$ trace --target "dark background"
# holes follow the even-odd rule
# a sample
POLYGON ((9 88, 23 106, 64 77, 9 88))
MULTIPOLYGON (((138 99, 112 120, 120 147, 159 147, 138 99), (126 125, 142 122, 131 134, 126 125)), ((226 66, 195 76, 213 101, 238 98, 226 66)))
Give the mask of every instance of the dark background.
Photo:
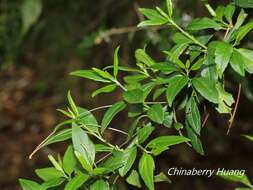
MULTIPOLYGON (((24 21, 22 15, 22 8, 25 1, 17 0, 0 0, 0 7, 0 190, 14 190, 19 189, 17 178, 36 178, 33 172, 35 168, 44 167, 48 165, 47 154, 53 152, 64 152, 67 144, 61 143, 42 149, 29 161, 28 156, 32 151, 52 130, 56 124, 64 119, 55 109, 64 108, 66 104, 66 93, 69 88, 78 104, 89 109, 99 106, 109 104, 121 98, 121 94, 117 92, 113 94, 99 96, 92 99, 90 93, 97 88, 99 84, 82 79, 71 77, 68 73, 76 69, 96 67, 101 68, 111 64, 114 48, 120 44, 121 65, 134 65, 134 50, 148 44, 148 50, 156 60, 162 58, 161 50, 171 47, 170 37, 174 31, 173 29, 162 29, 156 28, 138 31, 134 28, 142 18, 136 11, 139 6, 144 7, 164 6, 163 1, 139 0, 79 0, 71 1, 53 0, 41 0, 41 12, 38 17, 25 33, 22 33, 22 25, 24 21), (123 30, 113 30, 121 27, 123 30)), ((202 169, 209 168, 213 169, 221 167, 232 169, 246 169, 249 176, 253 180, 253 157, 252 150, 253 144, 243 138, 239 134, 253 134, 252 126, 253 96, 251 91, 252 85, 252 77, 247 76, 243 81, 243 91, 235 121, 231 133, 226 137, 226 132, 228 125, 228 116, 219 114, 209 107, 210 117, 203 131, 202 138, 206 153, 205 157, 200 156, 188 147, 183 145, 172 149, 157 159, 158 168, 165 172, 171 167, 198 168, 202 169)), ((221 189, 228 190, 235 188, 237 184, 227 182, 217 178, 195 177, 180 176, 182 177, 172 177, 173 184, 160 184, 158 189, 182 190, 180 189, 211 190, 221 189)), ((208 14, 200 0, 176 0, 174 9, 177 20, 182 18, 186 21, 194 16, 203 16, 208 14)), ((124 113, 112 123, 117 127, 127 129, 129 123, 124 113)), ((253 37, 251 32, 245 47, 253 48, 253 37)), ((231 82, 230 89, 236 98, 238 86, 231 82)), ((116 142, 120 139, 112 134, 108 134, 108 138, 116 142)), ((210 1, 214 7, 226 1, 210 1)), ((232 75, 228 75, 227 80, 232 82, 237 79, 232 75)), ((98 112, 96 116, 101 117, 102 112, 98 112)), ((126 188, 122 183, 122 190, 126 188)))

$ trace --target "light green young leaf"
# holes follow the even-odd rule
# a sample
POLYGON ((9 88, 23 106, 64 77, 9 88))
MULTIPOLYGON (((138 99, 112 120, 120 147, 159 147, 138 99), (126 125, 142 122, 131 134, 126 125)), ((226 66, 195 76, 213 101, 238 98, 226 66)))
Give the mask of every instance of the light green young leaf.
POLYGON ((92 94, 92 97, 94 97, 98 95, 99 94, 104 93, 108 93, 113 91, 118 86, 115 84, 110 84, 112 85, 107 85, 94 91, 92 94))
POLYGON ((166 147, 167 147, 179 144, 182 143, 187 142, 191 139, 189 139, 183 136, 179 136, 171 135, 169 136, 161 136, 154 139, 149 142, 146 147, 151 148, 156 148, 157 146, 166 147))
POLYGON ((52 136, 49 137, 45 143, 45 146, 58 142, 64 141, 70 139, 72 134, 71 133, 72 129, 64 129, 60 131, 52 136))
POLYGON ((235 4, 238 6, 245 8, 253 8, 253 1, 249 0, 234 0, 235 4))
POLYGON ((226 18, 229 23, 232 23, 232 19, 235 11, 235 6, 231 3, 226 6, 224 14, 226 18))
POLYGON ((76 190, 80 188, 85 182, 86 181, 88 180, 89 176, 90 175, 86 175, 80 172, 78 172, 77 175, 68 182, 65 187, 64 190, 76 190))
POLYGON ((136 74, 134 75, 130 75, 123 78, 125 82, 130 84, 133 83, 137 83, 147 78, 148 78, 148 76, 141 74, 136 74))
POLYGON ((99 133, 98 128, 98 123, 94 115, 88 110, 84 108, 78 107, 79 113, 78 119, 79 119, 80 124, 85 125, 88 129, 89 127, 89 130, 95 133, 99 133))
POLYGON ((173 14, 173 7, 172 0, 166 0, 166 4, 169 17, 171 18, 173 14))
POLYGON ((100 82, 110 83, 111 81, 104 78, 99 75, 95 72, 91 70, 76 70, 78 71, 71 72, 70 75, 76 76, 89 79, 92 80, 100 82))
POLYGON ((110 190, 110 188, 108 182, 106 182, 103 180, 97 180, 96 182, 91 185, 89 189, 92 190, 110 190))
POLYGON ((229 44, 224 42, 220 42, 216 44, 215 57, 215 61, 217 69, 218 74, 220 78, 221 78, 230 60, 231 56, 233 52, 233 47, 229 44))
POLYGON ((191 143, 193 147, 194 150, 198 153, 202 155, 204 155, 205 154, 203 149, 201 141, 197 135, 194 131, 187 123, 186 121, 186 129, 188 137, 191 139, 191 143))
POLYGON ((63 177, 64 177, 63 173, 58 170, 57 169, 53 167, 48 167, 50 168, 46 168, 36 169, 35 172, 37 176, 38 176, 45 181, 48 181, 53 179, 57 179, 63 177))
POLYGON ((240 175, 233 174, 225 175, 221 173, 217 173, 218 176, 223 178, 229 181, 235 182, 239 182, 249 187, 253 188, 253 186, 249 180, 246 174, 240 175))
POLYGON ((64 175, 64 172, 60 163, 61 162, 58 163, 52 155, 48 155, 48 158, 56 169, 59 171, 61 171, 64 175))
POLYGON ((164 120, 164 113, 163 108, 161 104, 157 104, 153 105, 148 109, 147 114, 149 118, 153 121, 157 123, 162 124, 164 120))
POLYGON ((252 141, 253 141, 253 135, 241 135, 248 139, 252 141))
POLYGON ((150 125, 146 125, 143 127, 138 129, 137 134, 137 139, 139 144, 141 144, 145 142, 153 131, 154 131, 155 128, 150 125))
POLYGON ((93 72, 94 70, 95 72, 96 73, 100 76, 111 81, 115 80, 114 79, 114 78, 109 72, 96 68, 92 68, 93 72))
POLYGON ((137 61, 138 62, 142 63, 148 66, 151 66, 155 64, 155 61, 146 53, 144 49, 137 49, 135 52, 135 57, 137 61))
POLYGON ((197 77, 192 80, 193 86, 205 99, 213 103, 218 103, 218 90, 217 92, 215 81, 213 81, 205 77, 197 77))
POLYGON ((139 10, 143 15, 149 19, 150 20, 142 21, 142 22, 138 24, 138 27, 150 26, 157 25, 162 25, 168 22, 167 18, 166 18, 159 14, 160 13, 156 10, 144 8, 140 8, 139 10))
POLYGON ((164 118, 163 125, 168 128, 171 128, 173 121, 173 112, 165 112, 164 114, 164 118))
POLYGON ((22 190, 36 190, 40 189, 40 185, 37 183, 33 181, 24 179, 19 179, 19 182, 22 188, 22 190))
POLYGON ((134 90, 129 90, 124 92, 123 95, 124 100, 129 103, 131 104, 142 103, 144 102, 144 94, 143 90, 139 89, 132 89, 134 90))
POLYGON ((78 115, 79 113, 76 105, 71 95, 71 93, 69 90, 67 96, 68 100, 69 104, 70 104, 71 108, 75 115, 78 115))
MULTIPOLYGON (((76 123, 73 123, 72 126, 72 140, 75 152, 78 152, 84 159, 90 168, 92 168, 95 158, 95 149, 94 145, 90 139, 89 138, 85 131, 80 128, 76 123)), ((87 169, 86 167, 85 169, 87 169)))
POLYGON ((113 64, 114 68, 113 71, 115 79, 117 77, 118 73, 119 58, 118 54, 120 46, 118 46, 115 51, 114 54, 114 66, 113 64))
POLYGON ((103 120, 102 118, 101 129, 101 133, 103 133, 106 128, 107 128, 109 124, 116 114, 117 114, 121 111, 126 107, 126 104, 125 103, 121 101, 122 102, 118 102, 112 105, 113 106, 109 108, 104 115, 103 120))
POLYGON ((253 20, 251 21, 245 25, 239 28, 238 32, 236 36, 236 38, 235 45, 239 45, 241 41, 249 32, 253 30, 253 20))
POLYGON ((141 184, 138 172, 136 170, 132 170, 130 175, 126 178, 127 183, 131 185, 135 186, 139 188, 141 188, 141 184))
POLYGON ((71 175, 71 174, 74 170, 76 163, 76 159, 74 153, 73 147, 71 144, 67 149, 64 155, 63 160, 63 168, 65 172, 69 175, 71 175))
POLYGON ((222 29, 221 25, 213 20, 209 18, 203 17, 205 18, 201 18, 193 20, 191 24, 186 28, 189 30, 196 30, 211 29, 219 30, 222 29))
POLYGON ((231 107, 234 102, 234 98, 233 98, 232 94, 229 93, 225 91, 225 90, 220 83, 217 84, 217 88, 219 95, 219 102, 218 107, 217 109, 219 113, 231 113, 231 107))
POLYGON ((21 7, 22 25, 22 34, 25 35, 26 33, 30 28, 38 19, 41 14, 42 10, 42 4, 41 0, 25 0, 23 1, 22 2, 21 7))
POLYGON ((234 71, 241 75, 241 76, 245 76, 244 64, 242 60, 244 59, 242 55, 242 54, 239 53, 237 49, 234 48, 232 56, 230 62, 230 64, 234 71))
POLYGON ((154 180, 156 183, 163 182, 171 183, 171 181, 162 171, 161 173, 155 176, 154 179, 154 180))
POLYGON ((188 83, 188 78, 186 76, 180 75, 176 75, 174 76, 170 79, 168 87, 166 93, 167 100, 170 107, 171 107, 173 102, 175 98, 178 94, 188 83))
POLYGON ((189 124, 197 134, 200 134, 201 128, 201 122, 200 113, 196 102, 194 96, 191 96, 191 97, 186 105, 186 119, 189 124))
POLYGON ((123 158, 124 166, 119 169, 119 173, 122 177, 126 175, 127 173, 131 168, 134 163, 134 162, 136 158, 137 153, 137 149, 136 146, 133 146, 133 147, 125 149, 123 154, 124 154, 123 158))
POLYGON ((113 150, 112 147, 106 146, 108 145, 100 144, 95 144, 95 148, 96 152, 111 152, 113 150))
POLYGON ((140 160, 139 165, 139 172, 145 184, 148 188, 150 190, 154 190, 154 174, 155 164, 152 156, 144 152, 140 160))

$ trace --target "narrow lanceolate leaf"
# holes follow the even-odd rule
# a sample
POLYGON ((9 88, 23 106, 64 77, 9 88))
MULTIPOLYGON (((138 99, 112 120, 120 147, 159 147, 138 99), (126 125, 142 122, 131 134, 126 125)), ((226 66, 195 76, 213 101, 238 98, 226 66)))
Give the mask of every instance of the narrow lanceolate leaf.
POLYGON ((188 124, 186 121, 186 129, 188 137, 190 138, 191 142, 192 145, 194 150, 198 153, 202 155, 204 155, 204 152, 201 141, 198 136, 194 131, 188 124))
POLYGON ((236 36, 236 40, 235 45, 241 44, 240 43, 240 42, 249 32, 253 30, 253 20, 251 21, 245 25, 240 28, 236 36))
POLYGON ((126 175, 127 173, 131 168, 134 163, 134 162, 136 158, 137 153, 137 149, 135 145, 134 147, 130 148, 128 148, 125 150, 124 151, 123 161, 124 163, 123 168, 122 166, 119 170, 119 172, 122 177, 126 175))
POLYGON ((97 180, 96 182, 91 185, 89 189, 92 190, 110 190, 110 188, 108 182, 106 182, 103 180, 97 180))
POLYGON ((141 144, 146 141, 151 134, 154 130, 155 128, 150 125, 147 125, 143 127, 139 129, 138 128, 137 135, 137 139, 139 144, 141 144))
POLYGON ((189 100, 187 104, 186 105, 186 119, 190 125, 194 130, 197 134, 200 134, 201 128, 201 122, 200 113, 196 102, 194 96, 192 96, 189 100))
POLYGON ((149 26, 158 25, 162 25, 168 22, 167 18, 164 17, 156 10, 144 8, 140 8, 139 10, 143 15, 149 19, 149 20, 142 21, 142 22, 138 24, 138 27, 149 26))
POLYGON ((242 135, 249 140, 253 141, 253 135, 242 135))
POLYGON ((95 149, 94 145, 90 139, 89 138, 85 131, 80 128, 76 123, 73 123, 72 128, 72 140, 75 152, 78 152, 79 154, 79 159, 80 161, 80 156, 84 159, 85 163, 86 163, 88 168, 84 168, 89 170, 92 168, 95 158, 95 149))
POLYGON ((64 177, 63 173, 58 170, 57 169, 53 167, 48 167, 50 168, 46 168, 36 169, 35 172, 37 176, 38 176, 45 181, 50 181, 50 180, 59 178, 64 177))
POLYGON ((110 84, 112 85, 107 85, 94 91, 92 94, 92 97, 94 97, 98 95, 99 94, 104 93, 108 93, 113 91, 118 86, 115 84, 110 84))
POLYGON ((196 19, 192 21, 192 23, 186 28, 189 30, 196 30, 211 29, 220 30, 222 28, 220 24, 209 18, 199 18, 201 19, 196 19))
POLYGON ((144 102, 144 98, 145 99, 143 90, 139 89, 132 89, 134 90, 129 90, 124 92, 123 95, 124 100, 129 103, 131 104, 142 103, 144 102))
POLYGON ((101 127, 101 132, 103 133, 106 128, 107 128, 109 124, 116 114, 123 110, 126 106, 124 102, 118 102, 116 103, 111 107, 107 110, 102 120, 101 127))
POLYGON ((78 174, 67 183, 64 189, 65 190, 76 190, 80 188, 85 182, 86 181, 88 180, 89 176, 90 175, 86 175, 80 172, 78 172, 78 174))
POLYGON ((128 176, 126 180, 128 184, 135 186, 139 188, 141 188, 141 184, 138 172, 136 170, 132 170, 131 174, 128 176))
POLYGON ((242 60, 241 60, 244 64, 244 66, 245 70, 252 74, 253 72, 253 52, 252 50, 240 48, 239 50, 238 48, 238 52, 242 55, 242 60))
POLYGON ((253 8, 253 1, 249 0, 234 0, 235 4, 238 6, 245 8, 253 8))
POLYGON ((164 120, 164 113, 163 108, 161 104, 155 104, 157 105, 153 105, 149 108, 147 113, 149 118, 153 121, 157 123, 162 124, 164 120))
POLYGON ((72 130, 70 129, 64 129, 62 130, 50 137, 49 137, 45 143, 45 146, 58 142, 64 141, 70 139, 72 134, 71 135, 72 130))
POLYGON ((230 64, 234 71, 241 75, 241 76, 245 76, 244 64, 242 60, 243 60, 243 56, 239 53, 237 49, 234 48, 232 56, 230 62, 230 64))
POLYGON ((154 190, 154 174, 155 164, 152 156, 144 152, 140 160, 139 165, 139 172, 145 184, 148 188, 150 190, 154 190))
POLYGON ((94 71, 90 70, 76 70, 78 71, 71 72, 70 75, 76 76, 89 79, 92 80, 100 82, 111 82, 111 81, 104 78, 99 75, 94 71))
POLYGON ((166 147, 172 146, 175 145, 189 141, 189 139, 183 136, 178 136, 172 135, 170 136, 161 136, 154 139, 148 143, 146 147, 151 148, 156 148, 157 146, 166 147))
POLYGON ((229 23, 232 23, 233 16, 235 11, 235 6, 231 3, 226 6, 224 14, 226 18, 229 23))
POLYGON ((230 60, 231 56, 233 52, 233 48, 230 44, 223 42, 219 42, 218 44, 217 42, 215 53, 215 61, 217 69, 218 74, 220 78, 222 77, 223 73, 225 70, 230 60))
POLYGON ((73 146, 70 145, 67 149, 64 155, 63 160, 63 168, 65 172, 69 175, 72 175, 70 174, 74 171, 76 163, 76 159, 74 153, 73 146))
POLYGON ((78 111, 77 106, 76 106, 74 101, 71 95, 70 91, 69 90, 67 95, 68 101, 70 105, 72 110, 75 114, 76 115, 78 115, 78 111))
POLYGON ((173 102, 175 98, 182 89, 186 86, 188 82, 188 78, 185 76, 181 75, 178 75, 174 76, 170 79, 168 87, 166 93, 167 100, 170 107, 171 107, 173 102))
POLYGON ((229 181, 235 182, 239 182, 249 187, 253 188, 253 186, 249 180, 246 174, 241 175, 237 174, 230 174, 228 175, 220 173, 217 172, 217 175, 229 181))
POLYGON ((33 181, 24 179, 19 179, 19 183, 21 184, 22 190, 36 190, 40 189, 40 185, 37 183, 33 181))
POLYGON ((137 61, 137 62, 142 63, 148 66, 151 66, 155 64, 155 61, 146 53, 144 49, 137 49, 135 52, 135 57, 137 61))
POLYGON ((118 69, 119 62, 119 58, 118 54, 119 50, 120 47, 118 46, 115 51, 114 54, 114 62, 113 69, 114 77, 116 78, 118 74, 118 71, 119 67, 118 69))
POLYGON ((213 81, 205 77, 197 77, 192 80, 193 86, 205 99, 213 103, 218 103, 218 90, 217 92, 215 81, 213 81))
POLYGON ((173 7, 172 0, 166 0, 166 4, 169 17, 172 17, 173 11, 173 7))

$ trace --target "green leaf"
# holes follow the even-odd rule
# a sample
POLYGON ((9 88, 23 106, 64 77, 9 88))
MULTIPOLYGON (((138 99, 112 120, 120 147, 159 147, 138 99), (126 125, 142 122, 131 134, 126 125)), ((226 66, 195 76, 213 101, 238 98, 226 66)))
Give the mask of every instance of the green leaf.
POLYGON ((103 180, 98 180, 90 186, 89 190, 110 190, 110 188, 108 182, 106 182, 103 180))
POLYGON ((173 120, 173 112, 165 112, 164 117, 163 125, 168 128, 170 128, 172 126, 173 120))
POLYGON ((253 20, 251 21, 245 25, 239 28, 239 29, 237 33, 236 38, 235 45, 239 45, 241 41, 249 32, 253 30, 253 20))
POLYGON ((245 76, 244 63, 241 61, 244 59, 243 56, 239 53, 237 49, 234 49, 233 52, 230 62, 230 64, 234 71, 235 71, 242 76, 245 76))
POLYGON ((147 114, 149 118, 153 121, 157 123, 162 124, 164 120, 164 113, 163 108, 161 104, 157 104, 153 105, 148 109, 147 114))
POLYGON ((50 168, 46 168, 36 169, 35 172, 37 176, 38 176, 45 181, 48 181, 53 179, 57 179, 63 177, 64 177, 62 173, 63 172, 61 172, 55 168, 53 167, 48 167, 50 168))
POLYGON ((240 48, 241 49, 237 49, 240 54, 242 55, 242 60, 240 61, 244 63, 244 67, 246 71, 248 71, 251 75, 253 72, 253 51, 251 50, 240 48))
POLYGON ((229 23, 232 23, 233 16, 235 11, 235 6, 231 3, 226 6, 224 14, 226 18, 229 23))
POLYGON ((88 171, 92 168, 95 158, 95 149, 94 145, 90 139, 89 138, 85 131, 80 128, 76 123, 73 123, 72 128, 72 140, 75 152, 77 152, 81 155, 78 156, 82 156, 85 161, 86 161, 88 168, 84 168, 87 169, 88 171))
POLYGON ((243 135, 244 137, 252 141, 253 141, 253 136, 251 135, 243 135))
POLYGON ((67 95, 68 101, 70 105, 72 110, 75 114, 76 115, 80 114, 78 112, 78 111, 77 107, 71 95, 71 93, 69 90, 67 95))
POLYGON ((33 24, 35 24, 41 14, 42 10, 42 4, 41 0, 26 0, 22 1, 21 7, 22 25, 22 34, 25 35, 26 33, 30 28, 33 24))
POLYGON ((92 68, 93 72, 94 71, 100 76, 111 81, 115 80, 114 79, 114 78, 109 72, 96 68, 92 68))
POLYGON ((23 190, 36 190, 40 189, 40 185, 37 183, 33 181, 24 179, 19 179, 19 183, 20 183, 23 190))
POLYGON ((138 172, 136 170, 132 170, 130 175, 126 178, 127 183, 131 185, 135 186, 139 188, 141 188, 141 184, 138 172))
POLYGON ((99 94, 104 93, 108 93, 114 91, 117 86, 116 84, 110 84, 112 85, 107 85, 94 91, 92 94, 92 97, 94 97, 99 94))
POLYGON ((64 129, 62 130, 61 131, 57 133, 52 136, 49 137, 45 143, 45 146, 58 142, 64 141, 70 139, 72 134, 71 135, 72 129, 64 129))
POLYGON ((246 174, 241 175, 237 175, 235 174, 229 173, 229 175, 217 172, 217 174, 218 176, 223 178, 229 181, 235 182, 239 182, 249 187, 253 188, 253 186, 249 180, 246 174))
POLYGON ((125 150, 124 151, 123 161, 124 163, 123 168, 122 166, 119 170, 119 173, 122 177, 126 175, 127 173, 131 168, 134 163, 134 162, 136 158, 137 153, 137 149, 135 145, 134 147, 128 148, 125 150))
POLYGON ((174 76, 170 79, 168 87, 166 93, 167 100, 170 107, 171 107, 173 102, 175 98, 178 94, 188 83, 188 78, 186 76, 180 75, 176 75, 174 76))
POLYGON ((113 71, 115 79, 117 77, 118 73, 119 58, 118 54, 120 46, 118 46, 115 51, 114 54, 114 66, 113 64, 114 68, 113 71))
POLYGON ((60 186, 65 180, 65 178, 59 178, 57 179, 53 179, 45 182, 41 184, 41 186, 39 190, 46 190, 50 188, 60 186))
POLYGON ((124 167, 124 153, 121 151, 113 151, 113 155, 106 160, 106 161, 99 165, 99 167, 103 168, 107 168, 108 169, 107 172, 113 172, 118 169, 122 167, 123 165, 124 167))
POLYGON ((145 125, 145 126, 139 129, 138 128, 137 135, 138 143, 141 144, 145 142, 154 130, 155 128, 150 125, 145 125))
POLYGON ((189 30, 196 30, 211 29, 219 30, 222 29, 221 25, 213 20, 209 18, 203 17, 205 18, 201 18, 193 20, 191 24, 186 28, 189 30))
POLYGON ((76 159, 74 153, 73 147, 71 144, 67 149, 64 155, 63 160, 63 168, 65 172, 69 175, 71 175, 71 174, 74 170, 76 163, 76 159))
POLYGON ((225 70, 230 60, 231 56, 233 52, 233 47, 229 44, 224 42, 220 42, 216 44, 215 57, 215 62, 217 65, 216 64, 218 74, 220 78, 222 77, 223 73, 225 70))
POLYGON ((146 147, 151 148, 156 148, 158 146, 164 147, 168 147, 174 145, 180 144, 181 143, 188 142, 189 140, 189 139, 183 136, 179 136, 172 135, 168 136, 161 136, 154 139, 149 142, 146 147))
POLYGON ((148 188, 150 190, 154 190, 154 174, 155 164, 152 156, 144 152, 140 160, 139 165, 139 172, 145 184, 148 188))
POLYGON ((124 92, 123 95, 124 100, 129 103, 131 104, 142 103, 144 102, 144 94, 143 90, 139 89, 132 89, 134 90, 129 90, 124 92))
POLYGON ((197 77, 192 80, 193 86, 205 99, 213 103, 218 103, 218 90, 217 92, 215 81, 213 81, 205 77, 197 77))
POLYGON ((108 126, 111 121, 115 116, 117 114, 121 111, 126 107, 126 104, 125 103, 121 101, 122 102, 118 102, 112 105, 113 106, 109 108, 104 115, 103 120, 102 118, 101 129, 102 134, 104 131, 108 126))
POLYGON ((169 74, 175 71, 176 71, 180 70, 175 66, 175 64, 171 62, 159 62, 161 63, 157 63, 151 66, 152 69, 158 70, 164 73, 169 74))
POLYGON ((250 0, 234 0, 235 4, 240 7, 247 8, 253 8, 253 2, 250 0))
POLYGON ((192 65, 190 70, 196 71, 196 70, 200 69, 206 59, 206 57, 203 57, 199 59, 192 65))
POLYGON ((103 82, 108 83, 112 81, 105 79, 97 74, 97 73, 91 70, 76 70, 78 71, 71 72, 70 75, 76 76, 89 79, 92 80, 100 82, 103 82))
POLYGON ((103 144, 95 144, 95 148, 96 152, 111 152, 113 150, 112 147, 109 147, 103 144))
POLYGON ((161 173, 155 176, 154 179, 154 180, 156 183, 163 182, 171 183, 171 181, 162 171, 161 173))
POLYGON ((61 165, 60 160, 58 163, 55 158, 50 154, 49 156, 48 154, 48 158, 53 165, 57 170, 62 172, 64 175, 64 172, 61 165))
POLYGON ((127 83, 131 84, 132 83, 136 83, 141 81, 147 78, 148 78, 148 76, 141 74, 137 74, 135 75, 131 75, 124 77, 124 81, 127 83))
POLYGON ((89 176, 90 175, 86 175, 80 172, 78 172, 77 175, 68 182, 65 187, 64 190, 76 190, 80 188, 85 182, 86 181, 88 180, 89 176))
POLYGON ((191 96, 191 97, 186 105, 186 119, 191 127, 192 127, 197 134, 200 134, 201 128, 201 122, 200 113, 196 102, 194 96, 191 96))
POLYGON ((153 100, 155 100, 163 94, 166 90, 166 88, 158 88, 160 89, 156 89, 153 95, 153 100))
POLYGON ((86 126, 90 130, 95 133, 99 133, 98 130, 98 123, 94 115, 88 110, 84 108, 78 107, 79 113, 80 113, 78 117, 78 120, 81 124, 86 126))
POLYGON ((168 22, 168 19, 160 15, 158 11, 156 10, 144 8, 140 8, 139 10, 143 15, 149 19, 150 20, 143 21, 137 25, 139 26, 137 27, 151 26, 158 25, 162 25, 168 22))
POLYGON ((173 11, 173 7, 172 0, 166 0, 166 4, 169 17, 172 17, 173 11))
POLYGON ((146 53, 144 49, 137 49, 135 52, 135 57, 137 61, 137 62, 145 64, 147 66, 151 66, 155 64, 155 61, 146 53))
POLYGON ((229 93, 225 91, 225 90, 220 83, 217 84, 217 88, 219 95, 219 102, 218 107, 217 109, 219 113, 231 113, 232 108, 231 107, 234 102, 234 98, 233 98, 232 94, 229 93))
POLYGON ((188 137, 191 139, 191 143, 192 145, 194 150, 198 153, 202 155, 204 155, 204 152, 201 141, 197 135, 197 133, 196 135, 194 131, 187 123, 186 121, 186 129, 188 137))

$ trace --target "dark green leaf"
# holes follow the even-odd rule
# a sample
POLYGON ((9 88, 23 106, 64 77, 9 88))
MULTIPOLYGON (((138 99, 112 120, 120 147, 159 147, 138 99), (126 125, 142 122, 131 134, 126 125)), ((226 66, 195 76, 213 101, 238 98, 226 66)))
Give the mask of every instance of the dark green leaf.
POLYGON ((147 114, 149 118, 153 121, 157 123, 162 124, 164 120, 164 113, 163 108, 161 104, 154 104, 156 105, 152 105, 148 110, 147 114))
POLYGON ((204 155, 204 151, 202 145, 202 144, 199 138, 195 133, 191 127, 187 124, 187 121, 186 123, 186 130, 189 138, 191 139, 191 143, 195 151, 202 155, 204 155))
POLYGON ((154 139, 148 143, 146 147, 151 148, 156 148, 158 146, 164 147, 168 147, 174 145, 175 145, 189 141, 189 139, 183 136, 179 136, 172 135, 168 136, 161 136, 154 139))
POLYGON ((182 89, 186 86, 188 82, 188 78, 186 76, 180 75, 176 75, 174 76, 170 79, 168 87, 166 93, 167 100, 170 107, 171 107, 173 102, 175 98, 182 89))
POLYGON ((233 52, 231 59, 230 64, 234 71, 235 71, 242 76, 245 76, 244 63, 241 61, 244 59, 242 55, 236 50, 238 49, 234 49, 233 52))
POLYGON ((186 106, 186 119, 191 127, 192 127, 197 134, 200 134, 201 128, 201 122, 200 113, 196 102, 194 96, 192 96, 189 100, 186 106))
POLYGON ((241 48, 236 50, 238 50, 238 51, 242 56, 242 60, 241 60, 244 64, 244 66, 245 70, 252 74, 253 72, 253 51, 251 50, 241 48))
POLYGON ((113 73, 114 73, 114 77, 116 78, 118 74, 118 68, 119 62, 119 58, 118 54, 119 50, 120 47, 118 46, 115 51, 114 54, 114 66, 113 64, 114 68, 113 73))

